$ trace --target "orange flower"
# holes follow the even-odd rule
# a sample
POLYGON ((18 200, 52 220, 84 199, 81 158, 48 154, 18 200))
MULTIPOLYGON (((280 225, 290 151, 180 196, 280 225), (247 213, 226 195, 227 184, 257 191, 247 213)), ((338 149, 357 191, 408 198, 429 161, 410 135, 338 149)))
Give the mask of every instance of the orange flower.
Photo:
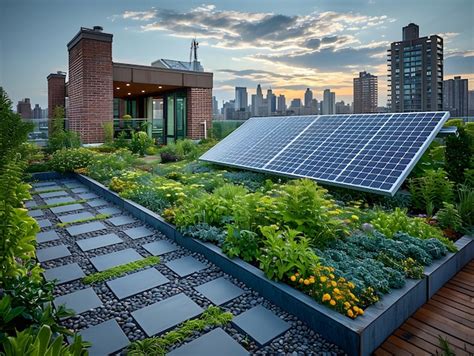
POLYGON ((335 306, 336 305, 336 301, 332 299, 330 301, 330 305, 335 306))
POLYGON ((296 276, 294 275, 293 274, 290 278, 291 281, 294 282, 296 281, 296 276))
POLYGON ((325 293, 322 298, 322 300, 323 302, 331 300, 331 295, 327 293, 325 293))

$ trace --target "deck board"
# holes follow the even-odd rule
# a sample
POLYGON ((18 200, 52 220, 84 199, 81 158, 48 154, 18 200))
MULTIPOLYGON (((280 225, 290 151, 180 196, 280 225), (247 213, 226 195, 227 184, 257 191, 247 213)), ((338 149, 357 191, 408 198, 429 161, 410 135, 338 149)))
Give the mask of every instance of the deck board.
POLYGON ((446 339, 456 355, 466 356, 474 354, 474 261, 470 261, 458 274, 449 281, 424 305, 416 312, 379 347, 373 354, 382 356, 391 355, 427 355, 442 354, 439 338, 446 339))

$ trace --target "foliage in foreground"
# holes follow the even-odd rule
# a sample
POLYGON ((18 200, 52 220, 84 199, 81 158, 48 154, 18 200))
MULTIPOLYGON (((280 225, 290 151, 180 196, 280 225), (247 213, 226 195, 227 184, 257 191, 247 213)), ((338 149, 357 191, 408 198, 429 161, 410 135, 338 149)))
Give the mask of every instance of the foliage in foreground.
POLYGON ((129 272, 140 269, 146 267, 155 265, 160 262, 160 258, 157 256, 150 256, 141 260, 113 267, 106 270, 88 275, 81 280, 85 284, 89 284, 101 282, 106 280, 110 278, 116 278, 124 275, 129 272))
POLYGON ((172 346, 183 341, 195 333, 202 331, 206 328, 222 326, 231 321, 233 316, 230 312, 224 312, 219 307, 209 306, 198 319, 188 320, 173 330, 160 337, 153 337, 133 342, 128 349, 128 355, 132 356, 151 355, 165 355, 168 349, 172 346))

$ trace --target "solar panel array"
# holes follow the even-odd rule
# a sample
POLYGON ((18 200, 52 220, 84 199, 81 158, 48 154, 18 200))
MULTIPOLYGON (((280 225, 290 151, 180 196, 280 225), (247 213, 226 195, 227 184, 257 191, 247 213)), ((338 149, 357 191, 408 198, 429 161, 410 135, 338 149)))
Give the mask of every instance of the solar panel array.
POLYGON ((403 182, 448 118, 449 112, 426 112, 422 113, 366 114, 305 116, 251 118, 223 140, 199 158, 204 161, 293 177, 303 177, 313 179, 322 183, 331 184, 348 188, 393 195, 403 182))

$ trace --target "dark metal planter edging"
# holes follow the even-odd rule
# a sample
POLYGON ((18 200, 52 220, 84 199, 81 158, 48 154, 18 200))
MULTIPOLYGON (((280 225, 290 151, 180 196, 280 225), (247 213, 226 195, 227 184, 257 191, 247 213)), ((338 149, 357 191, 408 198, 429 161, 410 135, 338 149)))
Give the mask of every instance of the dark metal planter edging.
MULTIPOLYGON (((269 280, 261 270, 239 259, 230 259, 215 245, 184 236, 174 226, 166 222, 161 216, 138 204, 123 198, 103 185, 86 176, 76 174, 72 176, 106 199, 127 211, 136 218, 159 230, 185 248, 204 255, 209 261, 217 265, 225 272, 240 280, 276 305, 307 323, 311 328, 352 355, 369 355, 444 284, 474 257, 474 239, 470 236, 464 236, 456 242, 458 252, 449 254, 425 269, 425 278, 421 280, 408 280, 404 288, 393 290, 374 305, 366 309, 364 316, 353 320, 318 303, 307 295, 285 284, 269 280)), ((57 175, 51 178, 42 174, 43 179, 56 179, 57 175)), ((39 175, 32 175, 37 179, 41 179, 39 175)))

